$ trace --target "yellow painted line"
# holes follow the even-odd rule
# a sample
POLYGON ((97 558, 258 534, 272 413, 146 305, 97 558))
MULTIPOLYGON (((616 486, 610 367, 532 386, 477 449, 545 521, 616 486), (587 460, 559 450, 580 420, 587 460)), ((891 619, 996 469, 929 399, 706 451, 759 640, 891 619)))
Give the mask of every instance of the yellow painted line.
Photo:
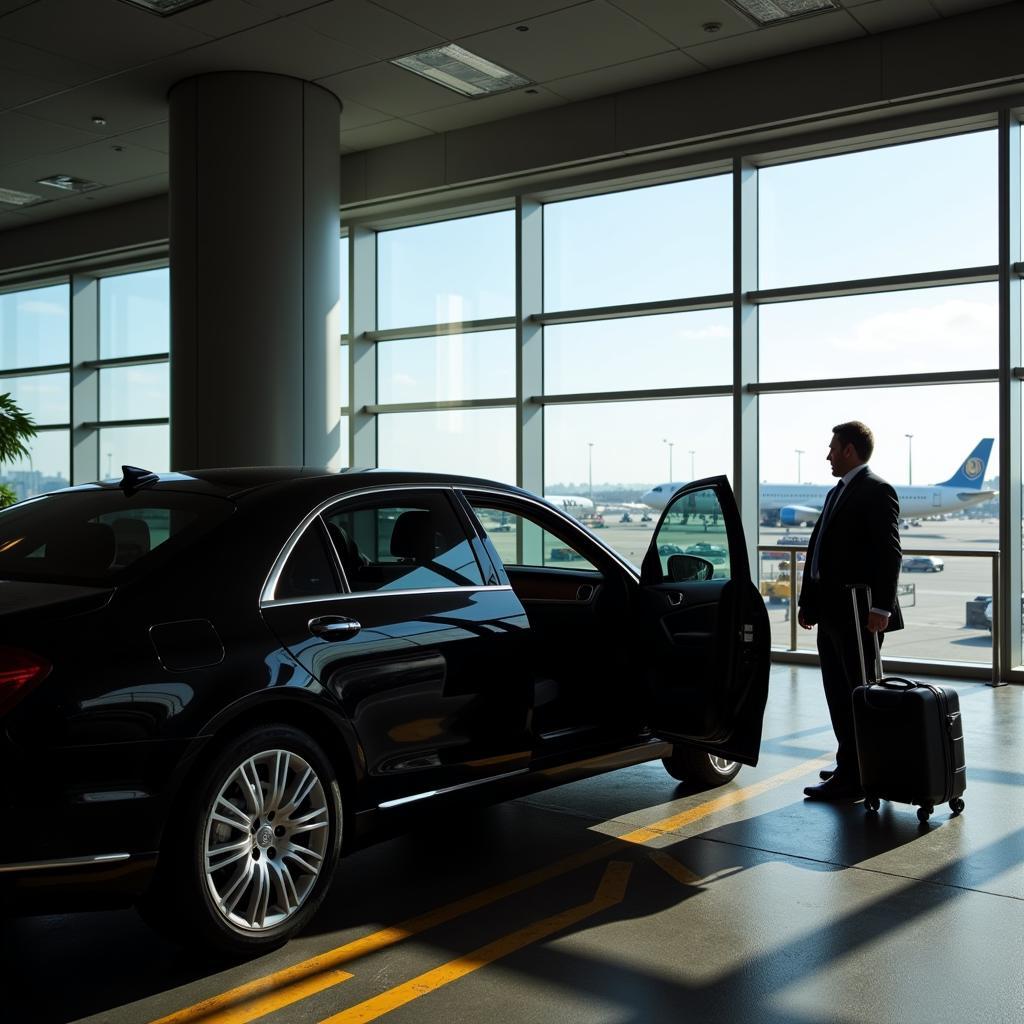
POLYGON ((777 787, 829 762, 830 758, 822 757, 804 762, 770 778, 698 805, 681 814, 666 818, 540 868, 358 939, 160 1018, 150 1024, 245 1024, 347 979, 350 975, 339 968, 361 958, 394 946, 417 934, 446 923, 593 862, 607 858, 621 849, 621 841, 643 844, 672 830, 777 787))
POLYGON ((621 902, 624 897, 632 865, 612 860, 607 866, 594 898, 586 903, 533 923, 374 997, 325 1019, 321 1024, 364 1024, 458 980, 485 966, 582 921, 621 902))
POLYGON ((831 756, 822 756, 801 763, 794 767, 760 782, 725 794, 675 815, 616 837, 619 841, 642 844, 670 833, 718 811, 734 806, 804 775, 831 762, 831 756))
POLYGON ((648 852, 648 857, 668 874, 683 885, 697 885, 701 878, 691 871, 670 855, 660 850, 652 850, 648 852))

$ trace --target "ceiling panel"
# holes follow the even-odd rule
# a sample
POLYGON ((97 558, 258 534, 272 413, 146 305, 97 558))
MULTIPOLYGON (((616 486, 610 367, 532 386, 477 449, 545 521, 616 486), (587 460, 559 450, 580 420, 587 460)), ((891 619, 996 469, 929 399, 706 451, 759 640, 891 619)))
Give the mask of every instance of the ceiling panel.
POLYGON ((102 70, 81 60, 51 54, 37 48, 4 38, 2 34, 3 21, 0 19, 0 67, 49 80, 70 86, 90 81, 99 77, 103 74, 102 70))
POLYGON ((249 4, 262 9, 268 10, 280 15, 288 15, 315 6, 324 0, 245 0, 249 4))
POLYGON ((565 99, 541 86, 531 88, 530 93, 522 89, 490 97, 475 99, 468 103, 408 115, 409 120, 438 132, 448 131, 528 113, 549 107, 564 104, 565 99))
POLYGON ((105 137, 115 135, 167 119, 166 94, 168 83, 160 73, 159 66, 152 66, 108 78, 19 107, 20 113, 105 137), (101 116, 107 121, 106 125, 98 126, 92 123, 93 116, 101 116))
POLYGON ((468 102, 467 98, 390 63, 382 63, 320 79, 318 83, 330 89, 345 101, 351 100, 398 117, 451 104, 468 102))
POLYGON ((949 16, 992 6, 998 6, 1013 0, 930 0, 942 15, 949 16))
POLYGON ((874 0, 852 8, 851 15, 866 29, 872 33, 882 32, 932 20, 936 20, 939 16, 929 0, 874 0))
POLYGON ((341 144, 352 151, 364 150, 406 141, 432 134, 430 130, 418 125, 398 119, 393 119, 389 121, 352 130, 341 132, 341 144))
POLYGON ((4 68, 0 65, 0 110, 13 108, 22 104, 63 90, 64 86, 58 83, 4 68))
POLYGON ((449 39, 453 39, 505 25, 515 25, 542 14, 573 6, 578 0, 475 0, 431 0, 430 4, 419 0, 377 0, 378 4, 449 39))
POLYGON ((351 100, 343 101, 340 125, 341 131, 352 130, 392 119, 392 115, 360 104, 351 100))
POLYGON ((0 139, 4 140, 0 151, 0 167, 27 159, 35 155, 53 153, 95 141, 95 135, 29 117, 17 112, 0 113, 0 139))
POLYGON ((362 0, 333 0, 294 16, 289 20, 381 58, 390 58, 443 44, 445 40, 440 36, 421 27, 400 16, 362 0))
POLYGON ((545 86, 566 99, 575 101, 687 76, 704 70, 702 66, 686 55, 677 51, 664 53, 597 70, 546 82, 545 86))
POLYGON ((536 81, 541 82, 671 50, 671 43, 603 0, 591 0, 591 2, 523 22, 529 31, 520 31, 513 25, 465 38, 459 42, 468 49, 536 81))
POLYGON ((0 0, 0 16, 6 14, 35 2, 35 0, 0 0))
POLYGON ((222 70, 253 70, 279 73, 309 80, 319 78, 373 62, 373 55, 308 29, 288 19, 278 19, 232 36, 207 43, 178 56, 170 63, 185 73, 222 70))
POLYGON ((0 173, 4 186, 30 192, 36 192, 50 198, 64 194, 50 186, 38 184, 39 179, 65 174, 109 186, 168 172, 166 154, 138 146, 104 141, 31 159, 3 167, 0 173), (121 151, 115 151, 113 146, 119 146, 121 151))
POLYGON ((640 20, 678 46, 685 47, 755 30, 755 25, 724 0, 689 0, 685 3, 679 3, 674 0, 609 0, 617 7, 640 20), (714 33, 705 32, 704 25, 709 23, 721 25, 714 33))
POLYGON ((836 11, 826 14, 814 16, 724 39, 704 43, 685 49, 688 54, 709 68, 717 68, 761 59, 820 45, 824 45, 865 36, 865 31, 847 11, 836 11))
POLYGON ((244 0, 210 0, 194 8, 186 9, 173 16, 174 22, 196 30, 212 37, 219 37, 250 28, 278 17, 278 12, 254 6, 244 0))
POLYGON ((138 145, 165 154, 169 153, 169 125, 167 120, 139 129, 114 136, 110 139, 120 144, 138 145))
POLYGON ((89 4, 75 0, 39 0, 35 4, 20 9, 0 19, 0 35, 49 52, 73 57, 82 56, 90 64, 111 71, 132 67, 205 41, 209 38, 193 29, 175 23, 173 19, 160 18, 117 0, 90 0, 89 4))

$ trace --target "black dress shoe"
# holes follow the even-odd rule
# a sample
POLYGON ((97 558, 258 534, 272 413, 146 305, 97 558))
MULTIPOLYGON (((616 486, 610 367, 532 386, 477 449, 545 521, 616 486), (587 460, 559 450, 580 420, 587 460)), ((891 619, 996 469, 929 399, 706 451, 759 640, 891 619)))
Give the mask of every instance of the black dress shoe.
POLYGON ((833 777, 835 773, 836 769, 834 768, 824 768, 819 773, 819 778, 824 781, 827 781, 833 777))
POLYGON ((863 799, 864 793, 859 783, 849 783, 834 776, 828 780, 818 785, 809 786, 804 789, 805 797, 812 800, 829 801, 857 801, 863 799))

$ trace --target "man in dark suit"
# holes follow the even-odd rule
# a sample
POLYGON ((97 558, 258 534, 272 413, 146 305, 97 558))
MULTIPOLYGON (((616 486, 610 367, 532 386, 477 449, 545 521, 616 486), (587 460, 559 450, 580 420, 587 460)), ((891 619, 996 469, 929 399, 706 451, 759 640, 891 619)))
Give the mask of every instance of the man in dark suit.
POLYGON ((898 499, 893 487, 867 467, 874 445, 872 431, 860 421, 853 421, 835 426, 827 457, 838 483, 829 493, 809 541, 799 601, 798 623, 806 630, 818 625, 817 644, 825 693, 838 745, 835 771, 822 771, 823 783, 804 789, 807 798, 822 800, 855 800, 863 797, 855 741, 851 693, 861 682, 861 667, 849 585, 869 584, 873 599, 868 609, 861 596, 859 617, 868 679, 874 678, 872 632, 882 640, 883 634, 904 627, 895 591, 901 564, 898 499))

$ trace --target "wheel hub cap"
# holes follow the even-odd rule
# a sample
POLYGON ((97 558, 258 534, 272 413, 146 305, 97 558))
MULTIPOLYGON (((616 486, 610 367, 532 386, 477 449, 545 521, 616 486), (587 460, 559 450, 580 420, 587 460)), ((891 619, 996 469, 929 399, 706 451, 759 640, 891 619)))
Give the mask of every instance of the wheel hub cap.
POLYGON ((270 846, 274 837, 273 829, 269 825, 265 825, 258 830, 256 837, 256 842, 259 848, 264 849, 270 846))

